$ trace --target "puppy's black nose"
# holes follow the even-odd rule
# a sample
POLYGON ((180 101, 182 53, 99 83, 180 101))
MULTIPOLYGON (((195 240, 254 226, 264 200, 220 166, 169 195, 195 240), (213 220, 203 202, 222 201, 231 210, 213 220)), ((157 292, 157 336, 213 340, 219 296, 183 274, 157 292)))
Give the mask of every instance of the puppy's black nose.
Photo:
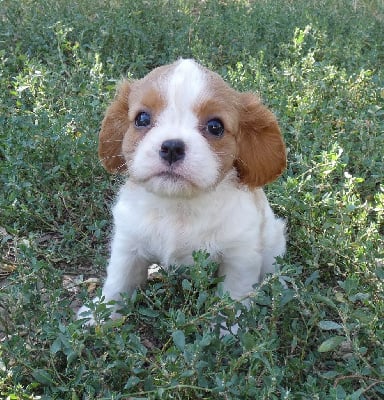
POLYGON ((176 139, 172 139, 174 140, 167 140, 162 143, 161 148, 159 152, 160 157, 166 161, 171 165, 177 161, 178 161, 184 158, 185 154, 185 144, 182 140, 176 139))

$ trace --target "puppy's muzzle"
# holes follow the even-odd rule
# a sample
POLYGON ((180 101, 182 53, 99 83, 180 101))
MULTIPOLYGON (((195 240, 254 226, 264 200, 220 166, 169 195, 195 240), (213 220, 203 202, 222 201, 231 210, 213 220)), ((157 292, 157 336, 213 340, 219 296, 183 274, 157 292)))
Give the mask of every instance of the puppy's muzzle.
POLYGON ((159 151, 160 157, 164 160, 170 165, 171 165, 181 160, 185 157, 185 144, 182 140, 178 139, 173 139, 171 140, 167 140, 163 142, 159 151))

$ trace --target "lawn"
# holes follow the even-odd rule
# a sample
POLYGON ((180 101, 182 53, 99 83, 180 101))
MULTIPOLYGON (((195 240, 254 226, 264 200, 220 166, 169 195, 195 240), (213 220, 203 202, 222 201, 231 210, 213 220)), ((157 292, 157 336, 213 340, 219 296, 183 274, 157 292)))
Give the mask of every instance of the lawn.
MULTIPOLYGON (((0 399, 309 399, 384 399, 384 179, 384 3, 380 0, 238 0, 78 1, 68 0, 0 0, 0 399), (195 254, 193 266, 179 266, 153 274, 148 285, 124 300, 124 319, 85 329, 74 318, 74 308, 99 292, 107 260, 111 226, 110 207, 122 177, 107 175, 97 158, 97 134, 105 108, 114 95, 115 85, 123 77, 140 78, 153 68, 181 57, 192 57, 221 74, 234 88, 258 92, 278 117, 288 150, 288 168, 281 178, 265 188, 275 213, 288 221, 288 249, 277 274, 266 278, 255 290, 248 311, 217 290, 216 267, 202 251, 195 254), (221 337, 216 326, 224 317, 240 325, 239 334, 221 337)), ((100 305, 94 311, 101 320, 109 311, 100 305)))

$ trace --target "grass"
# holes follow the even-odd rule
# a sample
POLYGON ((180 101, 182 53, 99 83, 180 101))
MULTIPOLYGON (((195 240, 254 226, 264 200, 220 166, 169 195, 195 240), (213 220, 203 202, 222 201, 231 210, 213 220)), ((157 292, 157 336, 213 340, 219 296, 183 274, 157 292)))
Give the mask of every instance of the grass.
MULTIPOLYGON (((384 8, 381 0, 263 1, 120 1, 1 1, 0 6, 0 247, 0 397, 6 399, 307 399, 376 399, 384 397, 384 307, 383 220, 384 198, 383 173, 384 116, 383 41, 384 8), (85 331, 73 318, 73 306, 93 296, 91 278, 104 275, 111 226, 109 208, 120 179, 105 174, 96 157, 97 133, 104 109, 112 97, 116 81, 123 76, 140 77, 156 66, 180 57, 193 57, 223 75, 236 89, 258 91, 278 116, 289 151, 287 172, 266 190, 276 213, 288 219, 289 246, 279 274, 267 278, 254 292, 251 308, 236 318, 240 306, 216 290, 215 267, 203 253, 195 253, 195 265, 159 272, 145 287, 123 302, 126 318, 85 331), (239 335, 220 338, 214 326, 224 316, 239 323, 239 335)), ((100 305, 94 311, 101 320, 109 311, 100 305)))

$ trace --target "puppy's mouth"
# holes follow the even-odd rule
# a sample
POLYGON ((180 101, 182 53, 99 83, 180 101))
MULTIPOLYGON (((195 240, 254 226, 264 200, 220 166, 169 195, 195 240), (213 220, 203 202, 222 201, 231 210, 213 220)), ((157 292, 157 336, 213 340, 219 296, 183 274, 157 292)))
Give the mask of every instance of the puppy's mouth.
POLYGON ((141 182, 146 186, 148 190, 159 195, 172 196, 190 196, 195 194, 199 189, 195 182, 187 176, 178 172, 176 172, 170 169, 170 170, 159 171, 153 174, 146 179, 141 182))
POLYGON ((163 179, 172 181, 176 182, 183 181, 189 181, 184 176, 171 170, 167 170, 169 171, 163 171, 158 173, 154 175, 154 177, 158 177, 163 179))
POLYGON ((192 179, 185 175, 170 169, 171 170, 167 170, 156 173, 151 177, 148 179, 150 180, 154 179, 161 182, 166 185, 168 184, 182 186, 180 187, 189 186, 196 186, 192 179))

